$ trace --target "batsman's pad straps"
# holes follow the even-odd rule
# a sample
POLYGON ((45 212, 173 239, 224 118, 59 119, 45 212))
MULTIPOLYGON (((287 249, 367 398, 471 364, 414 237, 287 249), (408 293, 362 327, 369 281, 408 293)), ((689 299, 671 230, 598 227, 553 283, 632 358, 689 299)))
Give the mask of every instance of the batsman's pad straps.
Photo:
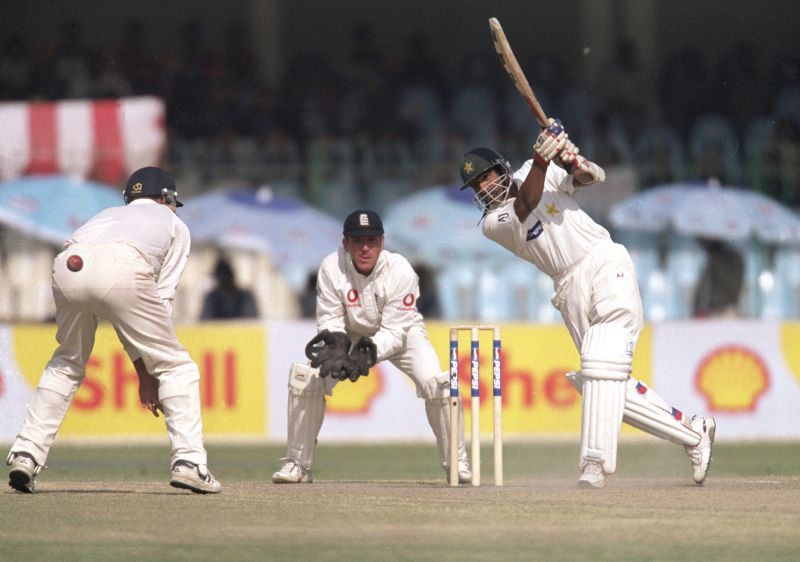
POLYGON ((657 437, 685 446, 693 447, 699 444, 701 436, 696 432, 679 421, 668 411, 651 402, 648 397, 652 391, 647 390, 643 394, 640 389, 644 385, 636 385, 633 380, 627 384, 624 417, 624 421, 630 425, 657 437))
POLYGON ((584 378, 602 380, 627 380, 631 370, 633 343, 633 339, 629 330, 624 327, 610 324, 598 324, 590 327, 585 334, 581 352, 581 372, 584 378))
POLYGON ((604 380, 627 380, 631 372, 631 367, 630 362, 617 362, 582 360, 581 365, 581 374, 586 378, 604 380))

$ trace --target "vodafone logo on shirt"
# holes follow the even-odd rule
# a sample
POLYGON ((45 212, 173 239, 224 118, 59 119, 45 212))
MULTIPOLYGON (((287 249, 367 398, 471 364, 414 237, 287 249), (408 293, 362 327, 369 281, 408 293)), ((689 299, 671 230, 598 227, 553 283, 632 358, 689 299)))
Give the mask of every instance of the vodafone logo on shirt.
POLYGON ((360 307, 358 290, 352 288, 346 293, 347 307, 360 307))
POLYGON ((402 307, 398 307, 399 310, 406 311, 416 311, 415 302, 415 298, 414 294, 409 293, 404 297, 402 301, 403 305, 402 307))

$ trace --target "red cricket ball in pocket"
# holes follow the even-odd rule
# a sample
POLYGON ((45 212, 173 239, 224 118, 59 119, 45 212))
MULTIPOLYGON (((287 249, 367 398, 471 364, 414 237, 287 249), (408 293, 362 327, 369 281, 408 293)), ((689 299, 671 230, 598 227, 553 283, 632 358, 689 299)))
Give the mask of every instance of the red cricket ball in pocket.
POLYGON ((83 261, 81 257, 77 255, 72 255, 67 258, 66 264, 67 268, 71 271, 76 272, 81 270, 83 266, 83 261))

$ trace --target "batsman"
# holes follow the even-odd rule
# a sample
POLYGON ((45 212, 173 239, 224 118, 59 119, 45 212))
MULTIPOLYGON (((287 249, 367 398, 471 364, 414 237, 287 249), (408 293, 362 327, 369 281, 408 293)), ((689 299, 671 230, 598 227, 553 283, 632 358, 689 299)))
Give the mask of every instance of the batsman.
MULTIPOLYGON (((401 255, 384 250, 384 230, 380 216, 372 210, 355 210, 344 221, 342 246, 324 259, 318 271, 316 309, 318 333, 305 347, 309 363, 293 363, 289 372, 287 454, 282 466, 272 477, 274 483, 313 482, 312 468, 317 437, 322 425, 325 408, 325 395, 331 395, 335 385, 346 379, 355 382, 378 362, 387 360, 413 380, 419 397, 424 400, 427 417, 436 439, 440 463, 447 476, 449 468, 449 373, 441 370, 438 356, 427 335, 422 316, 415 307, 419 294, 419 280, 410 263, 401 255)), ((458 474, 460 483, 470 482, 472 477, 464 441, 463 413, 459 414, 458 474)))
POLYGON ((606 477, 616 471, 618 437, 622 420, 651 434, 683 446, 692 464, 694 482, 702 485, 708 473, 716 425, 714 419, 697 415, 688 420, 681 411, 669 405, 653 391, 631 376, 631 364, 636 343, 643 326, 642 305, 633 264, 626 248, 612 240, 608 232, 581 209, 573 196, 580 188, 606 180, 601 167, 583 157, 558 120, 550 120, 549 125, 541 130, 533 147, 533 157, 515 172, 501 155, 489 148, 475 148, 464 156, 460 169, 465 188, 473 189, 475 202, 483 214, 482 227, 484 235, 553 278, 555 292, 551 302, 559 311, 580 354, 581 371, 567 374, 570 383, 582 394, 582 424, 578 483, 580 487, 599 488, 606 486, 606 477))

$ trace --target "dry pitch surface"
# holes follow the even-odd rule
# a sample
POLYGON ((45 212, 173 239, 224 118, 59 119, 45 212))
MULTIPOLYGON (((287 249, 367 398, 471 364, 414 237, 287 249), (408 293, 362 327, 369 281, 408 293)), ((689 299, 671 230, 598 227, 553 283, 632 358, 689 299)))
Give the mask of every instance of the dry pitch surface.
MULTIPOLYGON (((163 469, 166 453, 164 447, 104 448, 55 447, 35 495, 0 492, 0 560, 525 560, 800 560, 800 444, 718 445, 711 474, 705 487, 692 485, 687 460, 676 447, 645 444, 624 445, 618 473, 604 490, 577 490, 574 444, 510 444, 506 451, 506 487, 491 486, 491 464, 483 466, 484 487, 448 488, 440 471, 431 469, 433 445, 320 447, 317 481, 310 485, 274 485, 268 481, 281 447, 209 447, 213 468, 226 487, 218 496, 200 496, 168 487, 163 469)), ((492 459, 488 447, 483 459, 492 459)))

